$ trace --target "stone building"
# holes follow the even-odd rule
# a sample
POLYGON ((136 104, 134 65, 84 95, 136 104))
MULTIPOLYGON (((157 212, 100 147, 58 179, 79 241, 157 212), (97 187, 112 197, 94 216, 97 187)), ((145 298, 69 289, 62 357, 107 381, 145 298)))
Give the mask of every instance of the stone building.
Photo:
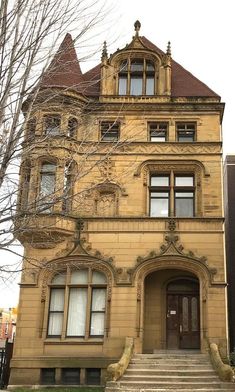
POLYGON ((143 36, 139 36, 140 22, 135 22, 135 36, 130 43, 109 56, 104 43, 101 64, 85 73, 81 72, 71 36, 67 34, 42 80, 39 92, 31 109, 30 100, 25 103, 24 111, 28 118, 22 159, 19 207, 22 213, 16 225, 19 230, 19 239, 25 247, 24 272, 22 276, 16 341, 11 366, 11 385, 34 384, 96 384, 104 380, 107 366, 120 358, 126 337, 133 337, 135 353, 152 353, 159 349, 198 349, 205 354, 211 341, 218 344, 221 355, 225 357, 228 349, 222 199, 221 125, 224 107, 219 96, 171 58, 170 43, 165 53, 143 36))
POLYGON ((235 272, 234 268, 235 250, 235 186, 234 188, 235 180, 235 155, 228 155, 225 160, 224 169, 224 193, 225 227, 226 249, 227 268, 228 284, 228 310, 229 327, 230 347, 230 351, 235 352, 235 295, 234 297, 235 289, 235 272))

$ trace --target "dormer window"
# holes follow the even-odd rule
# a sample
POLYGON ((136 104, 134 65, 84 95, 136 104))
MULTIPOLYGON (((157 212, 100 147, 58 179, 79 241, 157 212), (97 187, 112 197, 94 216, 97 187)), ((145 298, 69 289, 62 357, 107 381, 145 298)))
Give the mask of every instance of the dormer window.
POLYGON ((153 62, 149 60, 143 59, 126 59, 121 63, 119 71, 119 76, 118 95, 154 95, 155 89, 155 67, 153 62))

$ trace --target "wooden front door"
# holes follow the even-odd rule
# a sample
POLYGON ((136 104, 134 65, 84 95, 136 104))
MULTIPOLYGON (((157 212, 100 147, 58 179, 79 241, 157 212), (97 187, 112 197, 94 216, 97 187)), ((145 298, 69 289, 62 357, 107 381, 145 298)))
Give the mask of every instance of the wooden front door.
POLYGON ((167 339, 167 349, 196 349, 200 348, 200 333, 199 310, 199 295, 197 292, 174 293, 167 292, 167 313, 166 317, 167 339))

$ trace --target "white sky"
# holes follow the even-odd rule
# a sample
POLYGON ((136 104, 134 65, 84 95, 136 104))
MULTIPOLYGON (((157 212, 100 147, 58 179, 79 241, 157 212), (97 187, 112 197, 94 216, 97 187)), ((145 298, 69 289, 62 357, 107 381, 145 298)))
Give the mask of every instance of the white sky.
MULTIPOLYGON (((106 32, 99 36, 100 41, 107 40, 109 53, 113 53, 118 48, 124 47, 131 39, 134 33, 133 23, 138 19, 142 23, 140 35, 144 35, 161 49, 166 50, 167 42, 171 40, 172 57, 185 68, 218 94, 226 104, 223 123, 224 145, 224 154, 235 154, 235 128, 233 124, 233 109, 235 112, 235 68, 234 64, 235 58, 234 52, 235 48, 234 41, 235 34, 234 5, 232 0, 165 0, 117 0, 114 10, 109 15, 111 25, 106 32), (111 43, 115 40, 115 44, 111 43)), ((18 297, 18 284, 19 278, 13 274, 5 283, 0 280, 0 307, 11 307, 17 305, 18 297)), ((16 260, 8 254, 1 253, 0 258, 0 264, 6 263, 10 258, 16 260)), ((100 52, 89 68, 89 63, 82 65, 83 69, 91 68, 100 61, 100 52)), ((114 0, 107 0, 108 5, 114 4, 114 0)))

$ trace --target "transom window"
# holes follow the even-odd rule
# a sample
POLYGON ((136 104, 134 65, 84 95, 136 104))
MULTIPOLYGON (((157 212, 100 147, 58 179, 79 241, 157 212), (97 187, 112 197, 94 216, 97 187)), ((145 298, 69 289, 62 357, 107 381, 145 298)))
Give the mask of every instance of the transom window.
POLYGON ((81 337, 85 338, 92 337, 101 337, 104 335, 105 323, 106 301, 106 288, 107 284, 106 277, 103 273, 95 270, 87 269, 79 269, 58 274, 54 278, 51 283, 49 312, 47 337, 58 337, 62 335, 64 330, 65 337, 81 337))
POLYGON ((119 74, 118 95, 154 95, 155 91, 155 67, 153 62, 149 60, 143 59, 130 59, 130 58, 123 61, 120 66, 119 70, 119 74))
POLYGON ((153 122, 155 123, 150 123, 148 124, 149 132, 149 140, 152 142, 163 142, 167 141, 168 125, 167 123, 157 122, 153 122))
POLYGON ((195 197, 194 176, 187 174, 177 174, 172 171, 168 173, 152 175, 150 179, 150 216, 155 217, 167 217, 171 216, 182 217, 193 217, 195 208, 194 206, 195 202, 195 197))
POLYGON ((101 141, 114 142, 119 140, 120 127, 120 123, 118 122, 103 121, 100 123, 101 133, 101 141))
POLYGON ((194 123, 178 123, 180 124, 176 124, 177 130, 177 140, 180 142, 191 142, 195 141, 196 131, 196 124, 194 123))

